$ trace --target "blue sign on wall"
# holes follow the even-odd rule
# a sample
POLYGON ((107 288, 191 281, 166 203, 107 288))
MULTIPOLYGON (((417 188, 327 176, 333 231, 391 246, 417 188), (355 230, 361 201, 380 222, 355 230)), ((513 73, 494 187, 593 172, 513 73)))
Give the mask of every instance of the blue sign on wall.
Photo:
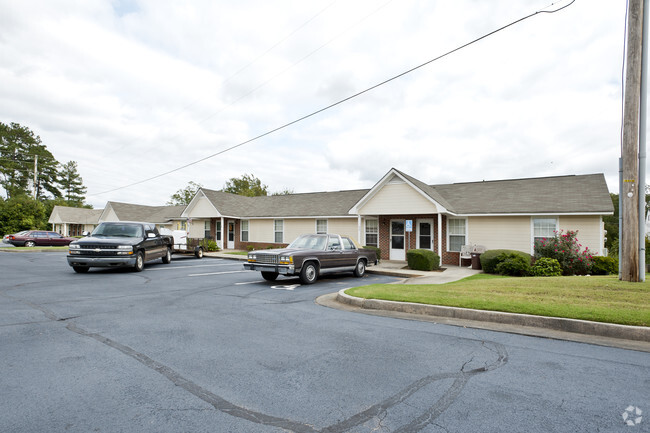
POLYGON ((405 228, 406 232, 412 232, 413 230, 413 221, 411 220, 406 220, 405 228))

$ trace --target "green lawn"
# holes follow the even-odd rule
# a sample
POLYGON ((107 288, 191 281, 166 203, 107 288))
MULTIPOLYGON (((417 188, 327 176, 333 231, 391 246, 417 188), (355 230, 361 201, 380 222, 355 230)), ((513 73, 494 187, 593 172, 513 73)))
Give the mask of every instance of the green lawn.
POLYGON ((69 247, 67 246, 60 246, 55 247, 47 246, 38 246, 34 247, 11 247, 3 248, 4 251, 24 252, 49 251, 68 251, 69 247))
POLYGON ((650 326, 650 282, 638 283, 620 282, 616 276, 593 276, 518 278, 484 274, 478 274, 459 281, 437 285, 378 284, 348 289, 347 294, 362 298, 390 300, 527 314, 578 319, 638 326, 650 326))

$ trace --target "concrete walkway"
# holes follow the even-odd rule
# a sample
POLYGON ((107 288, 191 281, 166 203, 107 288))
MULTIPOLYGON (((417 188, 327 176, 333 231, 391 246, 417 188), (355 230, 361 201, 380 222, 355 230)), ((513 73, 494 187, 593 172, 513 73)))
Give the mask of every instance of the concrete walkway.
POLYGON ((459 280, 482 272, 481 270, 476 270, 469 268, 449 265, 445 265, 441 270, 435 271, 420 271, 408 269, 406 261, 397 261, 383 260, 377 265, 366 268, 368 273, 393 276, 405 279, 399 282, 401 284, 440 284, 459 280))

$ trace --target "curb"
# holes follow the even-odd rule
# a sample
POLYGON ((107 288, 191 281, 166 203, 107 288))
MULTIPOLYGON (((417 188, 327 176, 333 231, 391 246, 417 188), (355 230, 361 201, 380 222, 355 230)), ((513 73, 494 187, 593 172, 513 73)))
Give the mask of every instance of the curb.
POLYGON ((650 327, 630 326, 581 320, 491 311, 413 303, 359 298, 348 295, 343 290, 339 291, 336 297, 336 301, 364 309, 381 310, 467 320, 540 328, 572 333, 645 342, 650 342, 650 327))

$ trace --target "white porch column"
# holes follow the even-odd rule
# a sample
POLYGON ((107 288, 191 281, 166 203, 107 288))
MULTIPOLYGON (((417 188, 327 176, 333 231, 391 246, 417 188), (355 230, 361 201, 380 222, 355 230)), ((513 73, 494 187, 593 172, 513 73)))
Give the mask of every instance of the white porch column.
POLYGON ((443 257, 442 250, 442 217, 441 213, 438 213, 438 255, 440 256, 441 266, 442 264, 442 255, 443 257))
POLYGON ((224 217, 222 217, 220 218, 221 226, 221 243, 220 248, 223 250, 227 249, 224 247, 227 246, 227 243, 223 242, 225 241, 224 230, 224 224, 225 222, 224 217))
POLYGON ((357 215, 358 219, 358 234, 357 238, 361 246, 365 246, 365 238, 363 242, 361 237, 362 231, 362 222, 361 215, 357 215))

